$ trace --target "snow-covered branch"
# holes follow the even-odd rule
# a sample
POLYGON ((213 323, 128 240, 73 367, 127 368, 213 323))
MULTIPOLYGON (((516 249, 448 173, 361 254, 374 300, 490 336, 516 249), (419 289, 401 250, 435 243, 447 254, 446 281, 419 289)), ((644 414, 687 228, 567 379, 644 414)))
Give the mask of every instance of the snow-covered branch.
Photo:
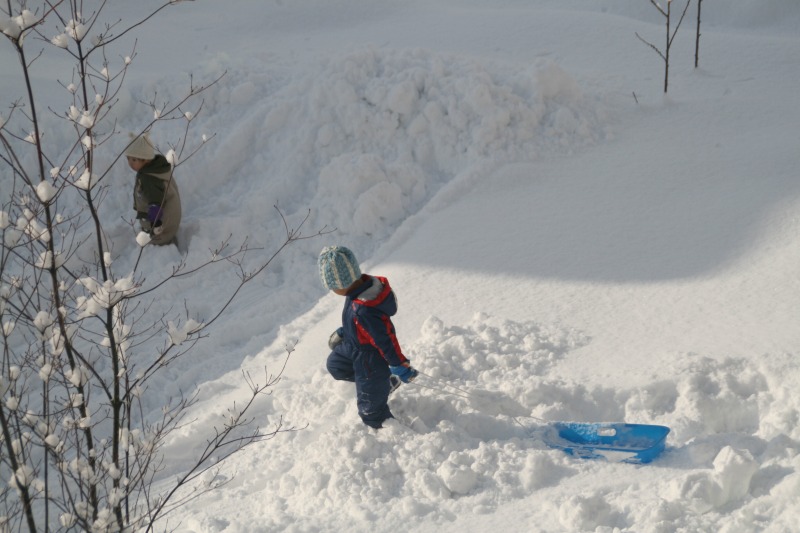
MULTIPOLYGON (((117 205, 105 210, 114 165, 125 157, 114 108, 119 102, 130 66, 136 59, 136 48, 120 50, 125 37, 167 8, 182 2, 166 0, 130 24, 112 15, 116 4, 103 0, 81 2, 16 0, 0 4, 0 42, 19 56, 21 95, 0 95, 0 99, 11 98, 0 114, 0 273, 0 470, 6 482, 0 488, 0 531, 80 530, 85 531, 148 529, 155 519, 186 502, 179 495, 222 459, 285 430, 280 423, 268 432, 254 426, 250 411, 257 398, 278 381, 270 376, 259 386, 247 375, 243 376, 252 393, 246 402, 232 406, 224 423, 217 428, 200 428, 210 434, 208 447, 176 478, 175 485, 156 492, 153 485, 165 467, 163 446, 171 434, 186 425, 197 396, 180 394, 155 416, 147 394, 153 379, 211 334, 210 326, 224 314, 243 286, 264 270, 285 247, 303 237, 298 230, 287 231, 286 241, 254 269, 245 269, 245 254, 254 253, 245 236, 239 248, 227 240, 205 260, 181 261, 163 279, 147 280, 136 267, 117 267, 118 236, 103 223, 118 218, 117 205), (165 309, 158 300, 165 285, 216 265, 230 269, 235 286, 229 299, 206 306, 207 319, 198 311, 165 309), (44 106, 39 85, 49 76, 36 71, 44 58, 49 64, 71 62, 74 74, 70 82, 52 81, 58 91, 55 102, 44 106)), ((221 78, 199 83, 191 77, 185 92, 169 102, 154 98, 131 104, 151 113, 139 134, 164 121, 183 121, 184 126, 167 153, 174 167, 184 164, 215 136, 194 137, 190 129, 203 109, 202 95, 221 78)), ((139 255, 150 251, 144 241, 139 255)))

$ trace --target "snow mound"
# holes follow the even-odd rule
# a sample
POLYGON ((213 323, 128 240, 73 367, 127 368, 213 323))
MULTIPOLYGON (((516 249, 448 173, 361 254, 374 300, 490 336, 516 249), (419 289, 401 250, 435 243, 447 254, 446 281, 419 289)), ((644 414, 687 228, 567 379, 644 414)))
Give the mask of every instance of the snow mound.
MULTIPOLYGON (((204 203, 229 201, 245 227, 267 231, 258 240, 274 233, 265 224, 264 207, 277 204, 291 214, 312 209, 312 224, 338 228, 337 237, 353 242, 368 235, 373 243, 389 236, 408 215, 418 211, 443 185, 485 161, 502 162, 537 159, 543 152, 568 151, 597 142, 607 135, 607 111, 599 99, 582 91, 575 80, 555 63, 542 61, 523 69, 420 49, 404 50, 364 48, 322 61, 315 70, 289 75, 275 63, 226 66, 227 74, 204 95, 204 110, 192 120, 198 134, 226 133, 210 144, 184 168, 192 175, 190 183, 181 183, 188 213, 201 212, 204 203), (220 179, 230 190, 220 199, 220 179)), ((234 217, 222 226, 199 220, 201 233, 225 234, 238 220, 234 217)), ((180 134, 180 124, 162 124, 161 136, 180 134)), ((208 64, 205 76, 212 79, 222 73, 220 65, 208 64)), ((374 251, 375 244, 362 244, 354 250, 365 257, 374 251)), ((168 87, 176 98, 181 86, 168 87)))

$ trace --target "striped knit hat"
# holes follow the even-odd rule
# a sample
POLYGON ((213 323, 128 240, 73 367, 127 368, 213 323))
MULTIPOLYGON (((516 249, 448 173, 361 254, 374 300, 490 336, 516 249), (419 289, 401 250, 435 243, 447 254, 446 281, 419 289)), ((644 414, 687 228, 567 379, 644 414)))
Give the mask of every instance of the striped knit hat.
POLYGON ((360 268, 357 260, 352 251, 345 247, 341 246, 331 246, 323 248, 319 256, 318 263, 320 276, 323 286, 330 290, 347 288, 360 278, 361 274, 360 268))

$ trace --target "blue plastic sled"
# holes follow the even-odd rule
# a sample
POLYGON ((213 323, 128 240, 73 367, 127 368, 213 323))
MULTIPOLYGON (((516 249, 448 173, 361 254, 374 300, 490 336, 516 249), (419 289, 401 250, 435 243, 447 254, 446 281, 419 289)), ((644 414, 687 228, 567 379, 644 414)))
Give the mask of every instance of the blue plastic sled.
POLYGON ((560 449, 574 456, 587 459, 604 459, 614 462, 622 462, 640 464, 652 462, 664 449, 667 435, 671 430, 667 426, 618 423, 581 423, 559 422, 549 426, 544 440, 548 446, 560 449))

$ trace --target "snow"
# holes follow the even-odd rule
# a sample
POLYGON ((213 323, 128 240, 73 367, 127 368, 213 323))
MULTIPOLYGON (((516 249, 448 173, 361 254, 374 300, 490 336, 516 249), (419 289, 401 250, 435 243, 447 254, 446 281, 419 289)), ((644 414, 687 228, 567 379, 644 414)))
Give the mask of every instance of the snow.
MULTIPOLYGON (((190 425, 177 430, 165 449, 165 483, 200 451, 229 406, 250 396, 242 373, 278 372, 293 345, 283 377, 254 408, 260 427, 294 428, 232 457, 202 481, 219 488, 169 515, 161 527, 186 533, 278 531, 296 532, 483 531, 706 532, 794 531, 800 518, 800 363, 798 357, 800 190, 797 174, 800 62, 800 6, 793 0, 704 2, 699 69, 694 69, 693 7, 675 39, 668 97, 663 95, 663 63, 634 33, 660 43, 664 24, 651 4, 624 0, 462 0, 383 2, 360 0, 238 1, 235 6, 202 0, 171 7, 142 27, 136 50, 109 57, 111 71, 130 61, 129 84, 115 110, 121 132, 139 130, 152 119, 151 94, 174 102, 189 88, 188 73, 200 84, 226 74, 203 95, 203 104, 181 108, 200 151, 177 168, 184 215, 179 240, 189 263, 202 261, 231 233, 264 250, 251 264, 267 259, 286 237, 278 207, 292 229, 311 211, 304 235, 324 227, 334 232, 291 245, 245 289, 187 357, 168 367, 141 399, 154 412, 182 391, 199 390, 190 425), (329 244, 347 245, 361 258, 364 271, 389 277, 401 305, 395 322, 404 350, 424 376, 394 393, 390 404, 397 419, 378 432, 359 424, 352 385, 333 381, 325 370, 328 335, 339 325, 342 299, 321 289, 315 255, 329 244), (623 422, 670 426, 666 452, 650 466, 576 459, 530 436, 544 421, 623 422)), ((116 164, 101 215, 114 248, 106 263, 126 277, 137 262, 152 283, 182 260, 177 249, 149 247, 119 216, 129 217, 131 173, 123 161, 116 164)), ((192 310, 168 327, 175 345, 200 323, 207 323, 235 289, 235 271, 214 268, 164 286, 155 313, 192 310)), ((67 73, 41 96, 63 117, 71 102, 67 73)), ((174 121, 156 125, 152 139, 167 154, 187 124, 174 121)), ((108 8, 117 17, 129 17, 158 3, 151 0, 108 8)), ((64 68, 42 56, 35 80, 49 82, 64 68)), ((15 81, 2 76, 2 108, 10 104, 15 81)), ((3 72, 17 67, 7 45, 0 50, 3 72)), ((54 129, 44 138, 67 146, 71 139, 54 129)), ((118 135, 114 149, 123 150, 128 135, 118 135)), ((111 295, 130 287, 97 287, 111 295)), ((96 184, 88 175, 78 181, 85 189, 96 184)), ((49 199, 53 191, 45 184, 38 196, 49 199)), ((14 31, 14 21, 3 21, 0 30, 14 31)), ((72 22, 70 33, 87 31, 72 22)))

